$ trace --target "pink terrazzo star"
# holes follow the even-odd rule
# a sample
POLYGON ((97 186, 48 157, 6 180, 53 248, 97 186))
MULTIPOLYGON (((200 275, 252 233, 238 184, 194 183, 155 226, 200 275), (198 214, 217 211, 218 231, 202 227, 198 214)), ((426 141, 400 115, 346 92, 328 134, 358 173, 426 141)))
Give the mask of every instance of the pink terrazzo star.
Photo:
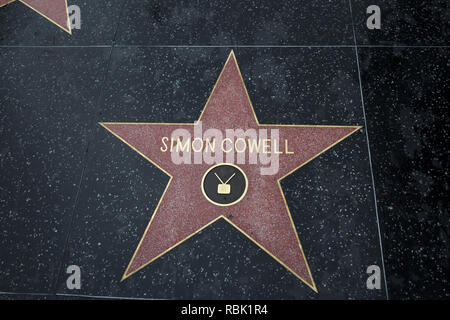
POLYGON ((245 235, 316 292, 318 292, 300 243, 299 239, 279 181, 350 135, 361 127, 355 126, 274 125, 259 124, 247 93, 234 53, 231 52, 225 65, 200 117, 203 130, 214 128, 224 132, 228 129, 256 129, 277 129, 279 133, 279 141, 289 141, 289 150, 279 154, 279 169, 271 175, 261 175, 262 163, 252 163, 237 164, 247 176, 248 188, 244 197, 238 202, 229 206, 217 205, 208 200, 202 190, 202 178, 213 165, 202 162, 201 164, 175 164, 172 160, 170 152, 162 152, 161 138, 170 137, 175 129, 184 129, 194 136, 197 124, 119 123, 100 123, 109 131, 170 176, 170 180, 159 203, 123 276, 122 280, 130 276, 218 219, 224 219, 245 235))

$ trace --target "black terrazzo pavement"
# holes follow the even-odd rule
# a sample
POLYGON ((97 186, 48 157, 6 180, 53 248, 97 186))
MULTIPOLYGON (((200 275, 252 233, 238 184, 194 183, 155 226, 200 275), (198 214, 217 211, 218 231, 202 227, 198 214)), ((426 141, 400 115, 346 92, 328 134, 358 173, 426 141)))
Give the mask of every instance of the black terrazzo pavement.
POLYGON ((449 260, 448 167, 448 74, 448 10, 444 2, 382 1, 382 30, 367 30, 365 22, 367 1, 244 2, 240 1, 67 1, 81 7, 82 27, 71 36, 26 7, 15 2, 0 9, 0 265, 0 299, 160 298, 255 299, 448 299, 449 260), (225 221, 218 221, 121 283, 120 279, 169 179, 166 175, 98 125, 99 121, 136 122, 193 122, 198 118, 231 48, 235 54, 260 123, 360 125, 364 128, 282 181, 283 190, 319 292, 315 293, 225 221), (67 290, 65 268, 72 263, 81 266, 82 284, 81 290, 67 290), (379 264, 383 277, 381 290, 366 289, 366 267, 379 264))
POLYGON ((448 149, 449 133, 448 114, 450 103, 444 92, 449 92, 450 84, 448 77, 448 48, 363 48, 360 53, 365 101, 378 201, 378 208, 381 219, 386 268, 392 297, 405 298, 446 298, 450 297, 449 276, 450 272, 449 257, 449 223, 448 174, 449 160, 448 149), (392 90, 384 90, 388 85, 392 90))

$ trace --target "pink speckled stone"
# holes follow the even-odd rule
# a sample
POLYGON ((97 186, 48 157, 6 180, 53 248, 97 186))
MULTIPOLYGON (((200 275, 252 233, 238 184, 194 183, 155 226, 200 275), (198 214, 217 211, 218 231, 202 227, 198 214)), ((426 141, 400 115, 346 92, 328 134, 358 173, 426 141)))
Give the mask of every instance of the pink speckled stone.
POLYGON ((240 230, 307 284, 315 290, 315 286, 279 184, 279 180, 293 170, 304 164, 358 129, 354 126, 277 126, 259 125, 255 117, 233 52, 227 62, 201 117, 203 130, 214 128, 222 130, 231 129, 279 129, 279 141, 289 140, 289 150, 295 154, 280 154, 279 169, 275 175, 260 175, 261 164, 238 164, 248 177, 248 191, 244 198, 234 205, 223 207, 214 205, 205 198, 201 190, 201 182, 204 174, 212 164, 185 164, 177 165, 172 162, 169 152, 161 152, 161 138, 165 136, 170 137, 173 130, 183 128, 194 134, 194 125, 103 123, 102 125, 172 176, 166 191, 124 275, 126 278, 199 230, 221 216, 240 230))
MULTIPOLYGON (((66 0, 20 0, 20 2, 24 3, 50 20, 65 30, 70 33, 70 28, 68 24, 68 14, 67 9, 66 0)), ((0 0, 0 7, 5 5, 14 1, 15 0, 0 0)))

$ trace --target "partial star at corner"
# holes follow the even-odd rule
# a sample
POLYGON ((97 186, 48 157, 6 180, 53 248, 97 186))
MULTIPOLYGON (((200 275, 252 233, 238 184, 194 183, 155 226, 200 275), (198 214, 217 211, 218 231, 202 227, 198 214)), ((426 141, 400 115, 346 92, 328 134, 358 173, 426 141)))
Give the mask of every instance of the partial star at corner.
MULTIPOLYGON (((19 1, 35 11, 62 29, 72 35, 71 29, 71 25, 69 19, 68 9, 67 4, 67 0, 18 0, 19 1)), ((17 0, 1 0, 0 1, 0 7, 4 6, 17 0)))

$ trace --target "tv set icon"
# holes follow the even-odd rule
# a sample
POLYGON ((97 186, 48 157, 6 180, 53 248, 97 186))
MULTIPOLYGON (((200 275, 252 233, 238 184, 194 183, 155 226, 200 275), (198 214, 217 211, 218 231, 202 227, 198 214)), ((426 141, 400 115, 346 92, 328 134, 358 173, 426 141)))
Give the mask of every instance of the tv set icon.
POLYGON ((218 188, 217 193, 220 194, 230 194, 231 192, 231 186, 228 184, 222 183, 218 185, 218 188))

